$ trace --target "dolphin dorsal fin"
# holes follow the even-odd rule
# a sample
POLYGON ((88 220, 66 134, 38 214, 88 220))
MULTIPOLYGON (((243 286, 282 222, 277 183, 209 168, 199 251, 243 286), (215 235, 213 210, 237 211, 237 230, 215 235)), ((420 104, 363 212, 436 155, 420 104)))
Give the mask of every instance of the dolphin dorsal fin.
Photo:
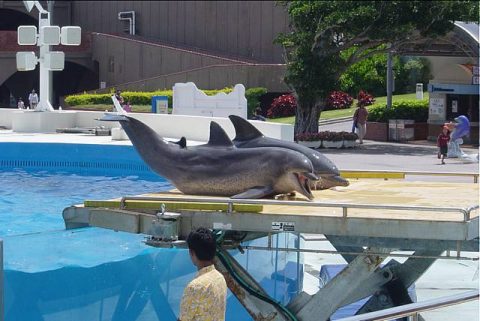
POLYGON ((210 137, 208 143, 208 145, 215 146, 227 146, 229 147, 234 145, 226 133, 221 126, 217 123, 213 121, 210 124, 210 137))
POLYGON ((264 135, 254 126, 246 120, 244 118, 234 115, 229 115, 229 117, 234 126, 236 132, 236 136, 234 140, 242 141, 251 140, 259 137, 263 137, 264 135))

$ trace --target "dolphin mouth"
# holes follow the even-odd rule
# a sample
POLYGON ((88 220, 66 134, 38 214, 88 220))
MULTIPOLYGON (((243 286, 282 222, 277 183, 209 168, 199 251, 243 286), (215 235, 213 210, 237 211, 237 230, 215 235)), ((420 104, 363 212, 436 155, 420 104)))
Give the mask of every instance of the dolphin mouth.
POLYGON ((311 200, 315 199, 311 191, 310 184, 310 180, 318 180, 317 176, 311 173, 295 173, 296 177, 298 181, 301 191, 300 192, 310 200, 311 200))

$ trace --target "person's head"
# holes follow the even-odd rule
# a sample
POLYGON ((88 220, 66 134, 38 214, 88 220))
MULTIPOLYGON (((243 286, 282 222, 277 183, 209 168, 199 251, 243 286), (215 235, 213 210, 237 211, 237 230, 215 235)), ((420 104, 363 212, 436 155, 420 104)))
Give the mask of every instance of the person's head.
POLYGON ((32 93, 35 93, 35 91, 36 90, 32 89, 32 93))
POLYGON ((20 101, 22 101, 22 98, 20 97, 17 99, 20 101))
POLYGON ((442 129, 442 133, 446 135, 449 134, 449 128, 447 126, 443 126, 442 129))
POLYGON ((119 94, 117 95, 121 94, 121 91, 120 90, 116 90, 116 94, 119 94))
POLYGON ((211 262, 215 256, 216 246, 216 242, 212 232, 205 228, 201 227, 190 233, 187 238, 187 243, 192 261, 197 267, 203 263, 211 262))

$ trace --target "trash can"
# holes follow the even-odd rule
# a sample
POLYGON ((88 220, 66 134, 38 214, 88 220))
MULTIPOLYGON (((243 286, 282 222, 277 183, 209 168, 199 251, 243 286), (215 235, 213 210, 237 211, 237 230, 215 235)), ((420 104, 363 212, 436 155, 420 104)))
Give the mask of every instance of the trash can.
POLYGON ((406 141, 414 139, 414 129, 413 125, 415 120, 393 119, 389 119, 389 134, 388 136, 390 141, 406 141))
POLYGON ((151 104, 152 108, 152 113, 167 114, 168 114, 168 96, 152 96, 152 100, 151 104))

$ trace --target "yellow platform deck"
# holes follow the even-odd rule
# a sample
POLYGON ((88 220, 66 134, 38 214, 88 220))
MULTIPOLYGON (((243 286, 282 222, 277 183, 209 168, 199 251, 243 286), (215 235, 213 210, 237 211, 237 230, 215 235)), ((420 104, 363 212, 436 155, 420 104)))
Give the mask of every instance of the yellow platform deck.
MULTIPOLYGON (((338 187, 328 190, 314 191, 315 200, 306 206, 293 206, 292 202, 269 204, 269 200, 265 200, 265 204, 239 204, 243 201, 234 201, 233 211, 266 214, 286 214, 333 217, 342 217, 345 213, 343 207, 349 208, 347 214, 349 218, 374 218, 383 219, 441 221, 464 221, 464 214, 460 211, 453 212, 449 210, 453 208, 464 209, 479 205, 479 185, 474 183, 454 183, 394 180, 388 181, 380 180, 352 180, 349 187, 338 187), (413 207, 430 207, 436 209, 429 211, 417 210, 413 207), (355 208, 359 205, 364 205, 368 208, 355 208), (332 207, 332 203, 339 204, 339 207, 332 207), (393 210, 392 207, 400 207, 393 210)), ((187 210, 220 211, 227 209, 227 203, 233 201, 228 198, 186 195, 175 190, 170 192, 146 194, 141 196, 152 197, 152 200, 125 200, 125 209, 158 209, 161 203, 165 203, 168 210, 187 210), (162 201, 161 198, 173 198, 176 200, 162 201), (210 204, 207 199, 213 200, 210 204), (191 203, 196 199, 200 201, 191 203), (187 198, 191 202, 186 202, 187 198)), ((93 201, 85 201, 85 207, 120 207, 120 199, 113 200, 93 201)), ((297 201, 304 204, 307 200, 302 196, 294 197, 284 201, 297 201)), ((478 217, 478 209, 471 211, 470 218, 478 217)))

